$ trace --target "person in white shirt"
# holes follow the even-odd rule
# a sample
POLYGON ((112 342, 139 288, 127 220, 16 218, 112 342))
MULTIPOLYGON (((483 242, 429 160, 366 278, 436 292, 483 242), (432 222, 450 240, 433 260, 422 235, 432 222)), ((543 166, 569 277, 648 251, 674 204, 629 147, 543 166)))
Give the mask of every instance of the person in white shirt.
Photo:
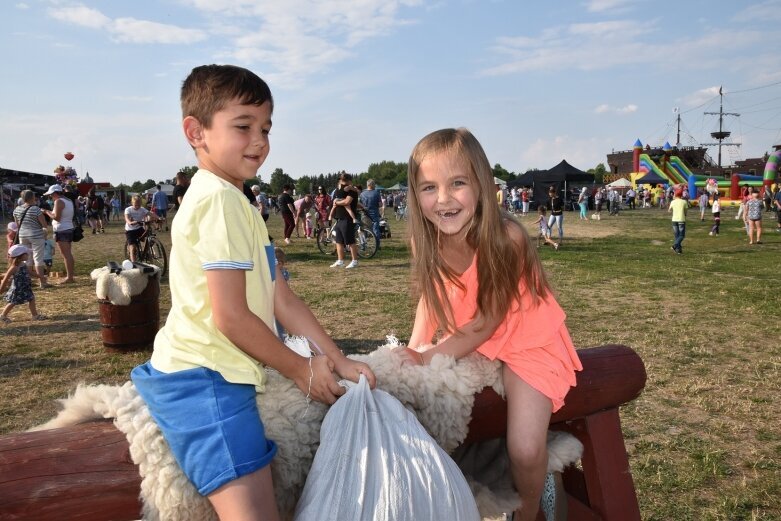
POLYGON ((698 203, 700 208, 700 213, 701 221, 705 221, 705 215, 709 202, 709 198, 708 193, 704 191, 699 197, 698 203))

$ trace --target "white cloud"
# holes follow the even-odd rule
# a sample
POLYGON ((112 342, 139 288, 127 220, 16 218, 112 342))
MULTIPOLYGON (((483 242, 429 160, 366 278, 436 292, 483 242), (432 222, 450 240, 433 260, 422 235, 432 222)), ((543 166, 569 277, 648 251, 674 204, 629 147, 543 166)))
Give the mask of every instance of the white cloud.
MULTIPOLYGON (((480 74, 486 76, 497 76, 533 71, 550 71, 573 70, 590 71, 610 69, 625 65, 652 66, 671 69, 677 64, 684 62, 691 68, 705 69, 723 67, 733 54, 738 55, 752 45, 759 44, 768 45, 767 36, 758 31, 711 31, 699 37, 684 36, 674 39, 658 37, 665 29, 659 20, 616 20, 602 22, 573 24, 543 30, 539 37, 530 37, 526 35, 497 37, 494 46, 489 48, 495 55, 497 64, 482 70, 480 74), (724 46, 725 41, 729 41, 729 47, 724 46)), ((746 67, 742 60, 732 60, 731 69, 746 67)))
MULTIPOLYGON (((401 9, 421 4, 420 0, 335 0, 327 2, 312 0, 291 0, 284 2, 272 0, 189 0, 189 4, 206 13, 232 16, 243 30, 234 30, 231 47, 222 52, 224 57, 259 66, 261 74, 273 83, 290 87, 301 86, 305 78, 322 72, 352 56, 354 47, 368 39, 387 35, 400 26, 416 22, 401 16, 401 9)), ((227 19, 214 29, 231 38, 231 29, 227 19)))
POLYGON ((592 168, 601 162, 605 162, 604 150, 609 150, 613 144, 612 140, 603 138, 588 138, 584 139, 572 138, 566 134, 549 139, 537 139, 526 148, 521 154, 522 163, 528 167, 545 168, 550 168, 564 159, 575 167, 585 170, 592 168))
POLYGON ((126 102, 140 102, 144 103, 152 101, 153 98, 149 96, 127 96, 115 95, 110 98, 117 101, 126 102))
POLYGON ((689 107, 693 107, 701 105, 709 101, 719 95, 720 86, 711 86, 694 92, 676 100, 682 104, 689 107))
POLYGON ((49 16, 61 21, 95 29, 103 29, 111 23, 111 19, 97 10, 89 8, 83 5, 78 5, 71 7, 60 7, 47 9, 49 16))
POLYGON ((18 3, 14 6, 18 9, 23 10, 29 9, 29 5, 25 3, 18 3))
POLYGON ((118 18, 113 20, 100 12, 80 4, 69 7, 58 7, 49 9, 50 16, 61 21, 106 31, 114 41, 124 43, 186 44, 204 40, 209 37, 214 38, 216 51, 212 58, 236 62, 256 69, 268 80, 278 86, 297 87, 303 85, 306 78, 321 73, 353 56, 354 48, 366 40, 387 35, 399 27, 417 22, 402 16, 401 10, 422 4, 422 0, 334 0, 327 2, 310 0, 180 0, 202 14, 205 26, 199 29, 181 27, 132 18, 118 18))
POLYGON ((120 42, 133 43, 186 44, 207 39, 207 34, 201 30, 181 28, 176 26, 129 18, 118 18, 112 24, 110 29, 113 39, 120 42))
POLYGON ((634 2, 631 0, 590 0, 584 4, 588 12, 597 12, 625 10, 634 2))
POLYGON ((607 104, 601 104, 594 109, 594 112, 598 114, 609 113, 613 113, 621 115, 624 115, 636 112, 638 110, 638 106, 634 104, 628 104, 622 107, 614 107, 607 104))
POLYGON ((777 22, 781 21, 781 1, 777 0, 769 0, 750 6, 738 13, 733 17, 733 21, 742 22, 777 22))
POLYGON ((113 20, 97 10, 82 5, 67 7, 59 7, 47 9, 49 16, 61 21, 89 28, 107 31, 114 41, 129 43, 185 44, 205 39, 207 36, 205 32, 195 29, 188 29, 166 24, 131 18, 119 18, 113 20))

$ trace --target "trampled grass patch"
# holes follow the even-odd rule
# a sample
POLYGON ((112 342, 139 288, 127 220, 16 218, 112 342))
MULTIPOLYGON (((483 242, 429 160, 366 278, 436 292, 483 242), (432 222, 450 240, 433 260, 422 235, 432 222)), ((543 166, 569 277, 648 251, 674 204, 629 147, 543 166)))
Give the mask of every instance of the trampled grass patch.
MULTIPOLYGON (((657 210, 625 211, 619 217, 580 223, 572 212, 565 213, 565 239, 559 252, 544 246, 539 250, 577 346, 586 347, 618 342, 634 348, 644 360, 649 378, 639 399, 622 408, 622 425, 644 520, 781 520, 781 413, 776 405, 781 389, 781 278, 779 271, 781 236, 767 217, 763 245, 750 246, 732 208, 725 212, 720 237, 709 237, 710 222, 700 222, 695 215, 689 220, 683 255, 674 255, 668 214, 657 210)), ((119 224, 112 224, 105 235, 88 236, 75 246, 79 284, 57 288, 36 292, 40 310, 53 318, 46 322, 31 322, 26 308, 14 310, 11 324, 0 327, 0 433, 18 432, 49 419, 57 411, 55 399, 66 396, 78 383, 122 383, 132 367, 146 360, 148 353, 111 353, 102 347, 94 287, 87 273, 109 260, 121 260, 124 236, 119 224)), ((410 291, 406 222, 390 221, 393 236, 373 260, 362 261, 357 270, 329 269, 334 258, 320 254, 313 241, 298 239, 286 247, 292 288, 308 303, 327 330, 347 352, 368 352, 384 342, 388 333, 407 340, 411 331, 414 309, 410 291)), ((171 302, 166 279, 162 281, 161 312, 164 317, 171 302)), ((281 218, 272 215, 269 225, 272 236, 282 237, 281 218)), ((55 270, 62 270, 61 259, 55 256, 55 270)), ((528 217, 527 230, 534 233, 528 217)))

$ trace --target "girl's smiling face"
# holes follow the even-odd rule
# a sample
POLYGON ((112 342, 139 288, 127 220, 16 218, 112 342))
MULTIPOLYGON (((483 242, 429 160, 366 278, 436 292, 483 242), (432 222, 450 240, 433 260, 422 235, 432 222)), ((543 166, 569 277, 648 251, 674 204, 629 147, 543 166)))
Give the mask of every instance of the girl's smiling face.
POLYGON ((452 153, 438 153, 427 156, 420 164, 415 188, 423 216, 437 227, 442 234, 454 236, 467 230, 476 211, 478 198, 477 193, 476 181, 464 163, 456 159, 452 153))

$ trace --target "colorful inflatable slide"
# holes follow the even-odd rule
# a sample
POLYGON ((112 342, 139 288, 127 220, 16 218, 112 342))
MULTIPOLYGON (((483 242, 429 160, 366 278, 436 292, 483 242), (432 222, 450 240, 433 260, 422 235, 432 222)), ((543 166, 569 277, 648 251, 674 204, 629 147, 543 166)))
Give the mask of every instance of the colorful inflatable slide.
POLYGON ((686 185, 692 202, 696 202, 698 197, 698 190, 706 189, 710 192, 717 190, 720 194, 722 206, 740 205, 740 191, 743 186, 768 188, 775 182, 779 167, 781 163, 781 146, 779 146, 769 158, 762 176, 743 174, 733 174, 730 179, 717 179, 704 175, 693 174, 682 160, 677 156, 671 155, 673 149, 668 142, 663 147, 664 154, 660 159, 658 164, 649 155, 641 152, 643 146, 638 138, 633 147, 633 159, 635 172, 631 177, 636 184, 644 184, 644 177, 655 179, 651 184, 658 184, 658 178, 663 179, 665 184, 676 185, 686 185))

